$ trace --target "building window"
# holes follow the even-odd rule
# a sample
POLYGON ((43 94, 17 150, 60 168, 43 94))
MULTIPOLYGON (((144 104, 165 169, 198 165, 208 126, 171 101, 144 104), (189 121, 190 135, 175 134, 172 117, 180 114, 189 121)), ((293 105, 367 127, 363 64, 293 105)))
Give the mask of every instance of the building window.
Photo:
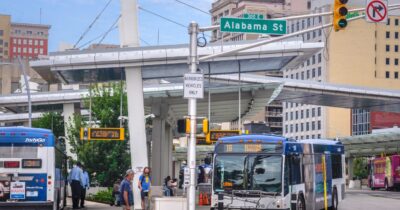
POLYGON ((292 80, 293 78, 294 80, 294 75, 293 74, 290 75, 292 80))
POLYGON ((395 46, 395 52, 398 52, 398 47, 400 46, 396 45, 395 46))
POLYGON ((17 50, 19 54, 20 52, 21 54, 21 48, 19 46, 17 50))
POLYGON ((287 134, 289 132, 288 127, 288 125, 285 125, 285 130, 287 134))
POLYGON ((298 111, 296 111, 295 114, 295 118, 297 121, 299 116, 298 115, 298 111))
POLYGON ((301 80, 304 80, 304 72, 301 72, 301 80))
POLYGON ((17 44, 17 40, 15 39, 13 39, 13 44, 17 44))
POLYGON ((224 16, 228 16, 229 14, 229 10, 225 10, 224 12, 224 16))
POLYGON ((304 110, 301 110, 300 114, 301 112, 300 117, 302 120, 304 117, 304 110))
POLYGON ((398 39, 399 35, 398 37, 399 33, 397 32, 395 32, 395 39, 398 39))
POLYGON ((307 33, 307 40, 310 40, 310 33, 307 33))
POLYGON ((322 68, 320 67, 318 67, 318 76, 321 76, 322 74, 322 68))
POLYGON ((395 65, 398 65, 398 59, 396 57, 395 61, 395 65))
POLYGON ((34 53, 37 54, 38 54, 38 49, 36 48, 34 48, 34 53))
POLYGON ((17 49, 16 47, 13 47, 13 52, 16 53, 17 49))
POLYGON ((293 125, 290 125, 290 133, 293 133, 293 125))
POLYGON ((290 112, 290 120, 293 120, 293 112, 290 112))
POLYGON ((285 115, 285 119, 287 122, 288 118, 288 113, 286 113, 285 115))
POLYGON ((318 134, 318 139, 321 139, 321 134, 318 134))
POLYGON ((386 76, 385 74, 386 78, 390 78, 390 72, 388 71, 386 71, 386 76))
POLYGON ((29 45, 32 45, 33 44, 33 40, 31 39, 29 39, 28 43, 29 41, 29 45))
POLYGON ((311 65, 310 64, 310 60, 308 58, 307 62, 307 66, 311 65))
POLYGON ((18 39, 18 44, 21 45, 22 43, 21 39, 18 39))
POLYGON ((389 52, 390 50, 390 45, 386 45, 386 52, 389 52))
POLYGON ((310 127, 309 126, 309 122, 307 122, 306 125, 306 131, 309 131, 310 127))
POLYGON ((395 19, 395 25, 398 26, 399 24, 399 19, 395 19))
POLYGON ((32 35, 32 31, 27 31, 28 36, 29 35, 32 35))
POLYGON ((23 44, 26 45, 27 43, 27 39, 23 39, 23 44))
POLYGON ((309 118, 310 115, 309 110, 308 108, 306 111, 306 118, 309 118))
POLYGON ((312 70, 312 78, 316 77, 316 71, 314 67, 312 70))
POLYGON ((321 121, 318 121, 317 128, 319 130, 321 130, 321 121))
POLYGON ((34 45, 37 46, 38 44, 38 40, 34 40, 34 45))
POLYGON ((322 29, 319 29, 318 32, 318 36, 322 36, 322 29))
POLYGON ((387 25, 390 25, 390 20, 392 19, 388 18, 387 25))
POLYGON ((23 53, 27 53, 27 48, 23 48, 23 53))
POLYGON ((29 48, 28 51, 31 55, 32 52, 32 48, 29 48))
POLYGON ((301 123, 300 126, 301 133, 302 132, 304 131, 304 123, 301 123))
POLYGON ((44 41, 42 40, 40 40, 40 46, 43 46, 44 45, 44 41))
POLYGON ((298 132, 298 124, 295 124, 295 132, 298 132))
POLYGON ((311 26, 311 22, 310 18, 307 18, 307 27, 310 27, 311 26))
POLYGON ((390 58, 386 58, 386 65, 390 65, 390 58))
POLYGON ((299 73, 296 73, 296 79, 299 79, 299 73))
POLYGON ((321 63, 322 61, 322 54, 320 52, 318 55, 318 63, 321 63))
POLYGON ((394 72, 394 78, 397 79, 398 79, 398 72, 394 72))
POLYGON ((305 20, 302 20, 302 29, 305 29, 305 20))
POLYGON ((312 64, 315 64, 316 60, 315 55, 313 55, 312 58, 312 64))
POLYGON ((315 130, 315 122, 313 120, 312 125, 312 130, 315 130))
POLYGON ((390 32, 388 31, 386 31, 386 38, 390 38, 390 32))
POLYGON ((321 116, 321 107, 318 107, 317 111, 317 115, 320 116, 321 116))

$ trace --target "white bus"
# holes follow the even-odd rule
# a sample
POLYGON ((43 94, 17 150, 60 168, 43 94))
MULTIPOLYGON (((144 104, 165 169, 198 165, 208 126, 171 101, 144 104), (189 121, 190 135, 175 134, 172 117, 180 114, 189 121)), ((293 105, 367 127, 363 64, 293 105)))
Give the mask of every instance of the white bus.
POLYGON ((19 127, 2 127, 0 130, 0 209, 51 209, 56 210, 64 208, 66 204, 66 176, 67 170, 66 165, 67 161, 64 142, 59 142, 50 130, 42 129, 19 127))
POLYGON ((312 140, 294 141, 280 136, 260 135, 242 135, 238 136, 221 138, 215 146, 213 166, 213 189, 211 205, 211 209, 269 209, 314 210, 327 208, 336 210, 340 202, 345 196, 345 164, 344 147, 340 142, 327 140, 312 140))

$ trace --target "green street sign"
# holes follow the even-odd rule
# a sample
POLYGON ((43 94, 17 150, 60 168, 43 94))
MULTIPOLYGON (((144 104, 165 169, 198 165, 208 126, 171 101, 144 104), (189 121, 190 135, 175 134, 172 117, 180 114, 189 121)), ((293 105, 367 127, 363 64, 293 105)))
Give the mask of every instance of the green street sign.
POLYGON ((260 14, 256 14, 247 13, 243 14, 243 18, 248 19, 264 19, 264 15, 260 14))
POLYGON ((220 23, 220 28, 221 32, 225 32, 246 33, 267 34, 271 34, 282 35, 287 33, 286 24, 286 20, 260 20, 252 19, 236 18, 232 18, 222 17, 220 23))

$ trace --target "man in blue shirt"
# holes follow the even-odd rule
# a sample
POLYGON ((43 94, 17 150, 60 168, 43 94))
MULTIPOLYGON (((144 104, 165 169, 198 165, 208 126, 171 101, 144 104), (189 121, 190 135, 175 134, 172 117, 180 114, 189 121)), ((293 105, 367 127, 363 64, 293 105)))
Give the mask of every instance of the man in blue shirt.
POLYGON ((72 169, 68 177, 68 180, 71 187, 72 195, 73 209, 79 209, 79 200, 81 196, 81 191, 83 184, 83 172, 81 168, 82 166, 80 162, 77 162, 75 166, 72 169))
POLYGON ((80 203, 80 207, 82 208, 86 207, 84 205, 84 203, 86 196, 86 190, 89 189, 90 183, 88 172, 86 171, 84 167, 82 167, 83 171, 83 180, 82 185, 83 183, 82 187, 81 194, 80 200, 81 199, 80 203))
POLYGON ((120 202, 122 205, 123 210, 133 210, 133 206, 134 204, 132 187, 131 183, 134 177, 134 171, 131 169, 130 169, 126 171, 125 178, 121 183, 120 188, 120 202))

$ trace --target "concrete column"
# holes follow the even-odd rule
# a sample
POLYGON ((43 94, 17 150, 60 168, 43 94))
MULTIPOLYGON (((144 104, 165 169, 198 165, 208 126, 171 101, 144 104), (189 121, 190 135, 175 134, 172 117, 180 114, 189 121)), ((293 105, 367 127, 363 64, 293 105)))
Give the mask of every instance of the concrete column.
POLYGON ((152 138, 152 165, 152 171, 153 185, 162 185, 165 177, 172 174, 172 132, 171 127, 166 121, 168 113, 168 105, 164 104, 159 100, 153 101, 152 112, 156 117, 153 119, 152 138))
POLYGON ((353 166, 354 168, 353 162, 353 158, 348 157, 347 160, 348 174, 348 178, 349 180, 353 180, 354 173, 353 172, 353 166))
MULTIPOLYGON (((73 122, 73 118, 75 111, 74 104, 72 103, 68 104, 63 104, 63 112, 65 128, 65 135, 67 138, 68 134, 68 128, 73 122)), ((66 138, 66 145, 67 155, 72 157, 75 160, 77 160, 77 155, 72 153, 71 152, 71 145, 68 138, 67 140, 66 138)))

